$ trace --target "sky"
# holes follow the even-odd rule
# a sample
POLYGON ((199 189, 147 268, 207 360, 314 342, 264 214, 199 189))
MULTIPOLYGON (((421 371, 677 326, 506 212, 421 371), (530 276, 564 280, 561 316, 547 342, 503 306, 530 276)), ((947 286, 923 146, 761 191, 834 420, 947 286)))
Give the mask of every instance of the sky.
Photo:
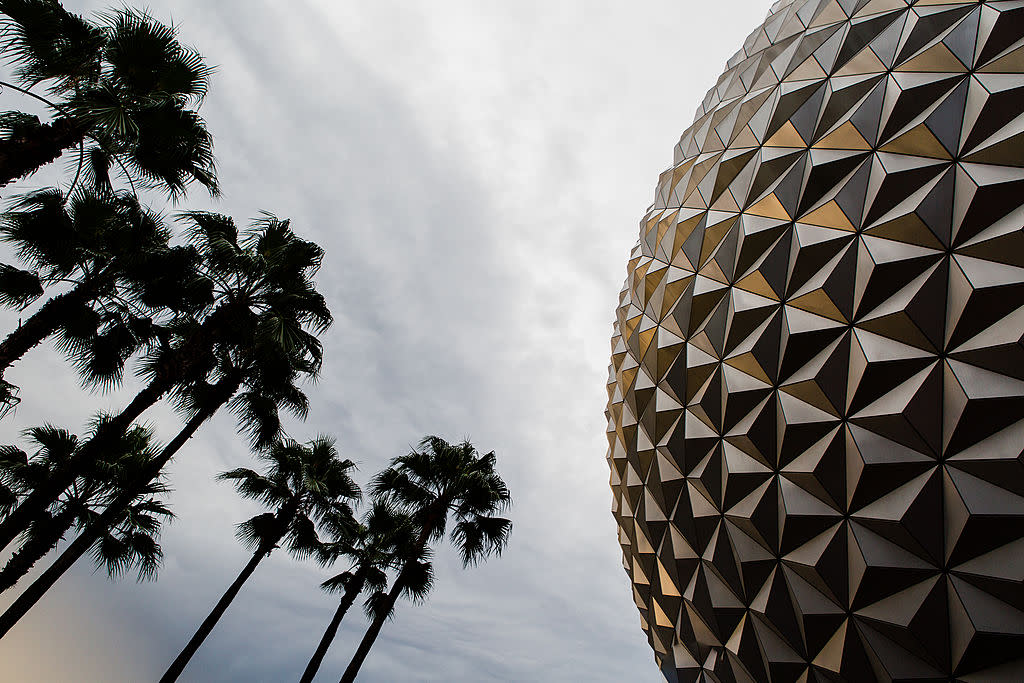
MULTIPOLYGON (((361 484, 428 433, 493 451, 514 497, 512 538, 504 555, 465 571, 451 548, 438 549, 436 587, 424 605, 400 604, 363 666, 360 681, 660 681, 621 563, 610 506, 603 409, 614 312, 628 257, 660 172, 671 164, 673 147, 729 58, 770 9, 765 0, 700 3, 689 0, 589 0, 302 2, 155 0, 146 6, 218 68, 202 112, 215 139, 223 197, 214 202, 197 190, 165 212, 202 207, 234 216, 241 224, 263 209, 291 219, 294 230, 327 250, 318 280, 336 319, 324 337, 325 363, 306 422, 290 424, 289 435, 302 442, 322 433, 333 435, 343 456, 358 462, 361 484)), ((2 668, 22 681, 141 681, 157 679, 247 560, 232 526, 260 510, 212 478, 220 471, 253 463, 230 415, 218 415, 181 451, 170 472, 175 520, 162 535, 166 559, 157 582, 111 581, 83 561, 0 644, 2 668)), ((184 681, 283 681, 297 679, 338 603, 317 585, 335 572, 275 552, 263 562, 185 672, 184 681)), ((92 413, 125 405, 133 386, 105 394, 84 392, 54 350, 42 346, 13 368, 7 378, 22 387, 22 404, 0 423, 0 443, 20 443, 20 430, 46 421, 80 432, 92 413)), ((348 614, 316 680, 339 678, 367 623, 359 613, 348 614)), ((160 405, 143 416, 165 441, 177 431, 178 419, 160 405)), ((58 165, 8 189, 6 195, 67 179, 58 165)), ((109 3, 68 0, 64 6, 83 14, 102 9, 109 3)), ((0 94, 4 110, 31 106, 9 90, 0 94)))

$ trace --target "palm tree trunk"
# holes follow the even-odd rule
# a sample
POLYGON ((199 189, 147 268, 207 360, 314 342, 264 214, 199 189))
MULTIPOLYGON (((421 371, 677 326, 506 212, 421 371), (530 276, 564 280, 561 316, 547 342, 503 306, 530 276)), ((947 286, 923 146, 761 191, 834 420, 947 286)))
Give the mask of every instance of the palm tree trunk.
POLYGON ((385 622, 391 613, 402 589, 402 583, 399 577, 395 582, 388 594, 384 609, 378 611, 363 637, 358 647, 342 677, 340 683, 353 683, 364 661, 380 632, 385 622))
POLYGON ((352 583, 345 592, 334 615, 325 632, 318 646, 301 677, 300 683, 311 683, 320 667, 327 652, 336 635, 337 631, 344 616, 364 587, 365 577, 358 571, 352 583))
POLYGON ((172 683, 177 680, 187 665, 238 593, 243 585, 253 573, 260 562, 271 553, 285 536, 298 511, 301 502, 299 497, 294 497, 279 508, 274 515, 277 528, 272 537, 263 539, 249 562, 221 598, 190 640, 172 663, 158 683, 172 683))
POLYGON ((46 569, 38 578, 27 587, 0 617, 0 639, 4 636, 43 596, 76 561, 89 550, 95 540, 83 533, 70 544, 51 566, 46 569))
POLYGON ((66 292, 50 299, 46 303, 0 343, 0 379, 8 368, 30 350, 52 335, 64 321, 69 311, 81 305, 94 295, 97 288, 95 281, 89 281, 78 285, 66 292))
POLYGON ((60 157, 64 150, 80 144, 85 138, 89 126, 77 118, 61 117, 50 123, 41 124, 14 137, 0 140, 0 187, 29 174, 60 157))
POLYGON ((175 659, 160 680, 160 683, 171 683, 177 679, 236 596, 244 584, 248 580, 264 557, 268 556, 271 549, 262 547, 257 550, 238 576, 230 586, 181 652, 175 659))
POLYGON ((54 563, 29 586, 0 617, 0 639, 4 636, 45 594, 67 570, 91 548, 105 530, 113 525, 142 488, 155 478, 178 450, 191 438, 200 426, 231 398, 241 383, 237 376, 229 376, 219 381, 215 386, 215 400, 208 406, 196 414, 154 460, 143 477, 120 493, 107 507, 61 554, 54 563))
POLYGON ((69 505, 59 512, 40 529, 32 529, 33 533, 12 556, 0 572, 0 592, 6 591, 14 586, 36 563, 56 546, 71 527, 75 516, 75 511, 69 505))
MULTIPOLYGON (((391 615, 398 598, 404 586, 402 579, 402 572, 400 572, 388 594, 384 608, 377 613, 366 632, 342 677, 340 683, 353 683, 363 662, 368 654, 380 632, 384 623, 391 615)), ((414 552, 408 562, 421 557, 428 541, 437 525, 447 512, 447 504, 442 500, 437 500, 425 510, 423 518, 423 525, 414 547, 414 552)))

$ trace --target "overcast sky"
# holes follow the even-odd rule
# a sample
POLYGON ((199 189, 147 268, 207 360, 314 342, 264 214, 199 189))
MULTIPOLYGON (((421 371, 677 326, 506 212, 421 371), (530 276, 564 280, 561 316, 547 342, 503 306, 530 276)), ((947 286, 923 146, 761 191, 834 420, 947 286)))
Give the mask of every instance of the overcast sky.
MULTIPOLYGON (((242 221, 264 209, 292 219, 295 230, 323 245, 327 254, 319 280, 337 321, 325 336, 325 364, 308 421, 289 430, 300 441, 324 432, 336 436, 342 454, 358 462, 361 483, 427 433, 472 441, 483 451, 493 450, 515 498, 511 544, 503 557, 465 571, 448 548, 438 553, 438 583, 425 606, 400 605, 363 667, 360 681, 659 681, 621 562, 611 513, 603 414, 612 322, 629 252, 660 172, 671 163, 672 148, 725 63, 769 10, 765 0, 704 3, 691 0, 335 1, 303 2, 164 0, 148 4, 155 17, 177 23, 183 38, 219 67, 202 112, 215 138, 224 197, 214 204, 197 190, 177 208, 212 208, 242 221)), ((248 558, 233 537, 233 525, 257 511, 212 478, 218 471, 252 462, 230 416, 220 414, 182 451, 172 470, 174 522, 163 536, 167 560, 157 583, 110 582, 83 563, 0 643, 0 664, 10 681, 147 681, 158 677, 248 558)), ((337 604, 317 584, 333 572, 293 561, 280 550, 262 564, 186 671, 183 681, 284 681, 297 679, 337 604)), ((84 394, 54 352, 40 348, 8 374, 24 390, 17 414, 0 422, 2 443, 17 441, 20 429, 47 421, 79 431, 95 410, 124 406, 126 393, 84 394)), ((348 615, 317 680, 338 680, 366 625, 360 614, 348 615)), ((165 440, 177 430, 176 417, 163 407, 145 415, 165 440)), ((109 3, 67 1, 73 11, 92 12, 109 3)), ((25 107, 15 94, 2 93, 2 109, 25 107)), ((48 177, 41 174, 15 189, 36 187, 48 177)))

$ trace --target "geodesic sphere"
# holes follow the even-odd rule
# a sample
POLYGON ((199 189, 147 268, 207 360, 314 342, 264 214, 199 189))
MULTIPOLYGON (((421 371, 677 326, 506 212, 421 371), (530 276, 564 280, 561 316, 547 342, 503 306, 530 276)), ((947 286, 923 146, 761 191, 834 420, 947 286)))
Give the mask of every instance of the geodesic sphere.
POLYGON ((1024 681, 1024 232, 1024 1, 954 2, 936 0, 782 0, 733 58, 676 147, 674 165, 663 173, 629 263, 612 342, 608 413, 613 510, 636 603, 659 665, 670 681, 1024 681))

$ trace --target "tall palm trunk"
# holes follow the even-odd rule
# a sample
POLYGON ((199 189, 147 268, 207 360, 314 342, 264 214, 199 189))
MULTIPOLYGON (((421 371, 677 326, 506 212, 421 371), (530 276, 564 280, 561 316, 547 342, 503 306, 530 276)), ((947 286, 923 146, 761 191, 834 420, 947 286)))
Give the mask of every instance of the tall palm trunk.
POLYGON ((378 611, 363 637, 358 647, 342 677, 340 683, 353 683, 365 659, 376 640, 385 622, 391 613, 403 586, 400 575, 388 593, 386 601, 382 609, 378 611))
MULTIPOLYGON (((387 596, 385 604, 375 615, 342 677, 340 683, 353 683, 364 661, 380 632, 385 622, 391 615, 398 598, 404 588, 403 577, 403 572, 400 572, 387 596)), ((424 525, 413 548, 414 552, 407 562, 416 561, 422 554, 428 541, 437 525, 439 515, 447 514, 447 506, 437 501, 427 510, 424 516, 424 525)))
POLYGON ((89 126, 78 118, 60 117, 49 123, 45 123, 21 132, 13 137, 0 140, 0 187, 5 186, 13 181, 30 174, 43 166, 56 160, 67 149, 80 144, 85 138, 89 126))
POLYGON ((0 639, 4 636, 46 593, 68 569, 93 546, 105 530, 111 527, 146 486, 155 479, 177 451, 191 438, 201 425, 235 394, 240 384, 238 376, 222 378, 215 386, 216 399, 190 419, 183 428, 152 462, 143 476, 119 494, 96 519, 92 521, 64 551, 11 605, 0 617, 0 639))
POLYGON ((75 509, 68 505, 49 520, 34 529, 32 534, 12 556, 0 572, 0 593, 15 586, 20 579, 31 570, 34 565, 57 545, 75 521, 75 509))
POLYGON ((70 544, 51 566, 46 569, 38 578, 27 587, 0 617, 0 639, 4 636, 43 596, 74 563, 91 548, 96 539, 88 537, 83 533, 70 544))
POLYGON ((352 581, 341 598, 339 605, 320 642, 302 675, 299 683, 311 683, 320 667, 327 652, 336 635, 342 619, 363 589, 365 585, 365 574, 362 568, 355 573, 352 581))
POLYGON ((260 562, 271 553, 284 536, 296 514, 300 503, 299 498, 294 498, 276 513, 277 530, 272 538, 264 539, 250 560, 236 579, 230 586, 198 629, 161 678, 159 683, 172 683, 177 680, 191 659, 196 653, 245 583, 250 577, 260 562))
POLYGON ((224 594, 187 644, 175 659, 160 680, 160 683, 169 683, 176 681, 187 665, 243 586, 253 573, 258 565, 270 552, 272 548, 261 546, 256 552, 224 594))
POLYGON ((109 440, 122 436, 142 413, 158 401, 186 375, 197 353, 202 353, 210 336, 210 330, 204 326, 183 347, 166 358, 148 385, 142 389, 121 413, 100 425, 95 434, 66 464, 30 493, 0 524, 0 550, 5 548, 35 520, 41 519, 46 510, 103 451, 109 440))
POLYGON ((71 311, 85 303, 95 295, 98 283, 94 278, 78 285, 66 292, 50 299, 46 303, 0 343, 0 379, 8 368, 30 350, 55 333, 71 311))

